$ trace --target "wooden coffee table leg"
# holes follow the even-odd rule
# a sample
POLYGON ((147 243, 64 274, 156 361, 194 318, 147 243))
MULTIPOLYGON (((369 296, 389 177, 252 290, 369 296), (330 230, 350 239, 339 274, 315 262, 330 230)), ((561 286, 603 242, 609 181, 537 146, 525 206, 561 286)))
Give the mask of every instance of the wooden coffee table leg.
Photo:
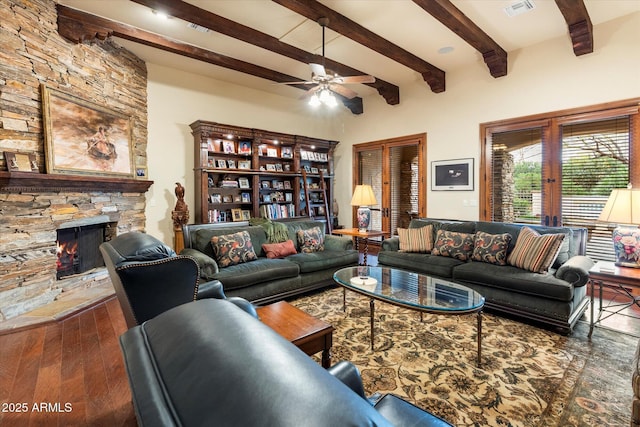
POLYGON ((479 368, 481 365, 481 357, 482 335, 482 310, 480 310, 477 314, 477 342, 478 346, 477 351, 477 364, 479 368))
POLYGON ((375 349, 374 348, 375 333, 374 332, 374 318, 375 304, 373 299, 371 299, 369 304, 370 306, 370 319, 371 339, 371 350, 375 349))
POLYGON ((343 287, 343 312, 346 312, 346 287, 343 287))

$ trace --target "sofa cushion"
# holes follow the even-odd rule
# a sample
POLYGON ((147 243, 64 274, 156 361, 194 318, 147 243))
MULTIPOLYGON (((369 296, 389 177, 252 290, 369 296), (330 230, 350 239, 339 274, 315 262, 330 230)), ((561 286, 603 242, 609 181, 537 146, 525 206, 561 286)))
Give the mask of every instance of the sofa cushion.
POLYGON ((260 226, 218 226, 215 224, 200 224, 196 225, 190 225, 194 228, 191 234, 190 248, 196 249, 214 259, 215 257, 211 243, 211 238, 214 236, 226 235, 243 231, 248 232, 255 252, 258 257, 265 256, 262 250, 261 245, 268 242, 264 228, 260 226))
POLYGON ((397 230, 399 237, 399 247, 402 252, 410 252, 429 253, 433 248, 432 224, 419 228, 412 228, 408 229, 398 228, 397 230))
POLYGON ((270 259, 262 257, 253 262, 238 264, 221 269, 218 273, 214 274, 213 278, 222 282, 225 290, 237 289, 286 278, 296 278, 299 274, 300 270, 297 264, 286 259, 270 259))
POLYGON ((506 290, 523 294, 534 295, 545 298, 568 302, 572 300, 574 295, 574 287, 565 281, 557 278, 552 274, 542 274, 529 271, 509 265, 503 266, 473 261, 456 267, 453 271, 453 279, 466 285, 466 282, 483 285, 506 290))
POLYGON ((555 260, 558 254, 566 234, 547 234, 541 235, 529 227, 523 227, 519 235, 514 248, 507 260, 509 264, 532 272, 543 273, 547 272, 555 260))
POLYGON ((474 248, 471 260, 500 265, 506 265, 508 247, 511 240, 511 235, 507 233, 499 234, 491 234, 479 231, 475 233, 474 248))
POLYGON ((474 248, 474 234, 455 232, 443 230, 438 230, 431 255, 450 257, 464 261, 469 260, 474 248))
POLYGON ((483 231, 491 234, 508 233, 513 235, 507 252, 511 253, 515 246, 519 234, 524 227, 528 227, 534 230, 540 234, 555 234, 562 233, 566 236, 562 243, 560 250, 556 259, 551 268, 558 268, 572 257, 576 255, 580 254, 580 233, 576 233, 569 227, 554 227, 538 225, 479 221, 477 224, 477 231, 483 231))
POLYGON ((297 252, 293 241, 290 239, 280 243, 275 243, 263 244, 262 248, 268 258, 283 258, 289 255, 296 254, 297 252))
POLYGON ((298 230, 296 234, 297 234, 297 238, 300 248, 300 252, 305 253, 311 253, 325 250, 324 249, 324 232, 318 227, 314 227, 306 230, 298 230))
POLYGON ((226 235, 214 236, 210 239, 216 261, 220 267, 224 268, 233 265, 256 260, 257 258, 248 232, 243 231, 226 235))
POLYGON ((299 266, 301 273, 307 273, 329 269, 337 269, 345 267, 357 265, 359 256, 357 250, 335 251, 330 251, 326 250, 312 253, 301 253, 288 256, 285 260, 295 263, 299 266))
POLYGON ((378 255, 378 261, 380 265, 404 269, 424 274, 439 276, 445 278, 451 278, 453 269, 465 262, 451 257, 445 257, 419 253, 404 253, 393 251, 381 251, 378 255))

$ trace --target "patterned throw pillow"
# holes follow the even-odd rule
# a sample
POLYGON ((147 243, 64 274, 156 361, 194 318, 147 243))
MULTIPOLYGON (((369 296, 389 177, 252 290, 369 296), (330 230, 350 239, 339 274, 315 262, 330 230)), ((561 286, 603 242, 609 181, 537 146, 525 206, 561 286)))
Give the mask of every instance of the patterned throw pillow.
POLYGON ((285 242, 268 244, 268 243, 263 244, 262 247, 263 250, 266 254, 267 258, 283 258, 289 255, 295 254, 297 253, 296 249, 292 240, 286 240, 285 242))
POLYGON ((258 259, 257 258, 248 231, 243 231, 227 235, 212 236, 211 243, 217 264, 222 268, 258 259))
POLYGON ((475 261, 479 261, 492 264, 503 265, 507 265, 507 250, 512 237, 509 233, 499 234, 491 234, 479 231, 475 235, 474 249, 471 259, 475 261))
POLYGON ((543 234, 541 235, 534 230, 525 226, 520 232, 514 248, 508 257, 507 261, 510 265, 530 271, 538 273, 543 273, 547 272, 557 256, 565 236, 564 234, 543 234))
POLYGON ((474 249, 474 234, 454 232, 443 230, 438 230, 431 255, 450 257, 464 261, 469 260, 474 249))
POLYGON ((301 254, 302 253, 309 253, 316 252, 324 250, 324 232, 318 227, 314 227, 306 230, 299 230, 296 232, 301 254))
POLYGON ((399 237, 399 248, 401 252, 409 252, 430 253, 433 247, 432 234, 432 224, 424 227, 407 229, 399 228, 397 230, 399 237))

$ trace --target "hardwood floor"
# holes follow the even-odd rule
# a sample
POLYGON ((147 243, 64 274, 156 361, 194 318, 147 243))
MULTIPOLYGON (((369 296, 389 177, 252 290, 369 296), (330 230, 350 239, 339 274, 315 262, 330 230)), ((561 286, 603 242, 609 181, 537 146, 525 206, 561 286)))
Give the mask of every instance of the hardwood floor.
MULTIPOLYGON (((0 334, 0 422, 0 426, 133 426, 137 425, 131 399, 131 395, 119 345, 118 337, 127 329, 119 304, 114 297, 65 320, 10 333, 0 334)), ((619 315, 612 315, 600 326, 619 330, 640 337, 640 320, 619 315)), ((624 311, 628 314, 640 316, 640 310, 635 306, 624 311)), ((369 260, 377 264, 377 256, 369 260)))
POLYGON ((62 321, 0 336, 0 426, 137 426, 118 338, 127 329, 118 301, 114 298, 62 321))

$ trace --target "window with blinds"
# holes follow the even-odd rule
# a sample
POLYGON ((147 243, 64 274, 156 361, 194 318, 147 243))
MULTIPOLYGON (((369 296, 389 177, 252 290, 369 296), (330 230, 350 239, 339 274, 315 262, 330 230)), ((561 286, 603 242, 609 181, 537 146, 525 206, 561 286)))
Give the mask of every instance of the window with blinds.
POLYGON ((567 226, 588 227, 591 232, 586 251, 593 259, 613 261, 612 230, 615 225, 598 223, 598 218, 605 205, 611 190, 617 188, 625 188, 630 181, 630 123, 629 116, 561 126, 562 146, 562 223, 567 226))

